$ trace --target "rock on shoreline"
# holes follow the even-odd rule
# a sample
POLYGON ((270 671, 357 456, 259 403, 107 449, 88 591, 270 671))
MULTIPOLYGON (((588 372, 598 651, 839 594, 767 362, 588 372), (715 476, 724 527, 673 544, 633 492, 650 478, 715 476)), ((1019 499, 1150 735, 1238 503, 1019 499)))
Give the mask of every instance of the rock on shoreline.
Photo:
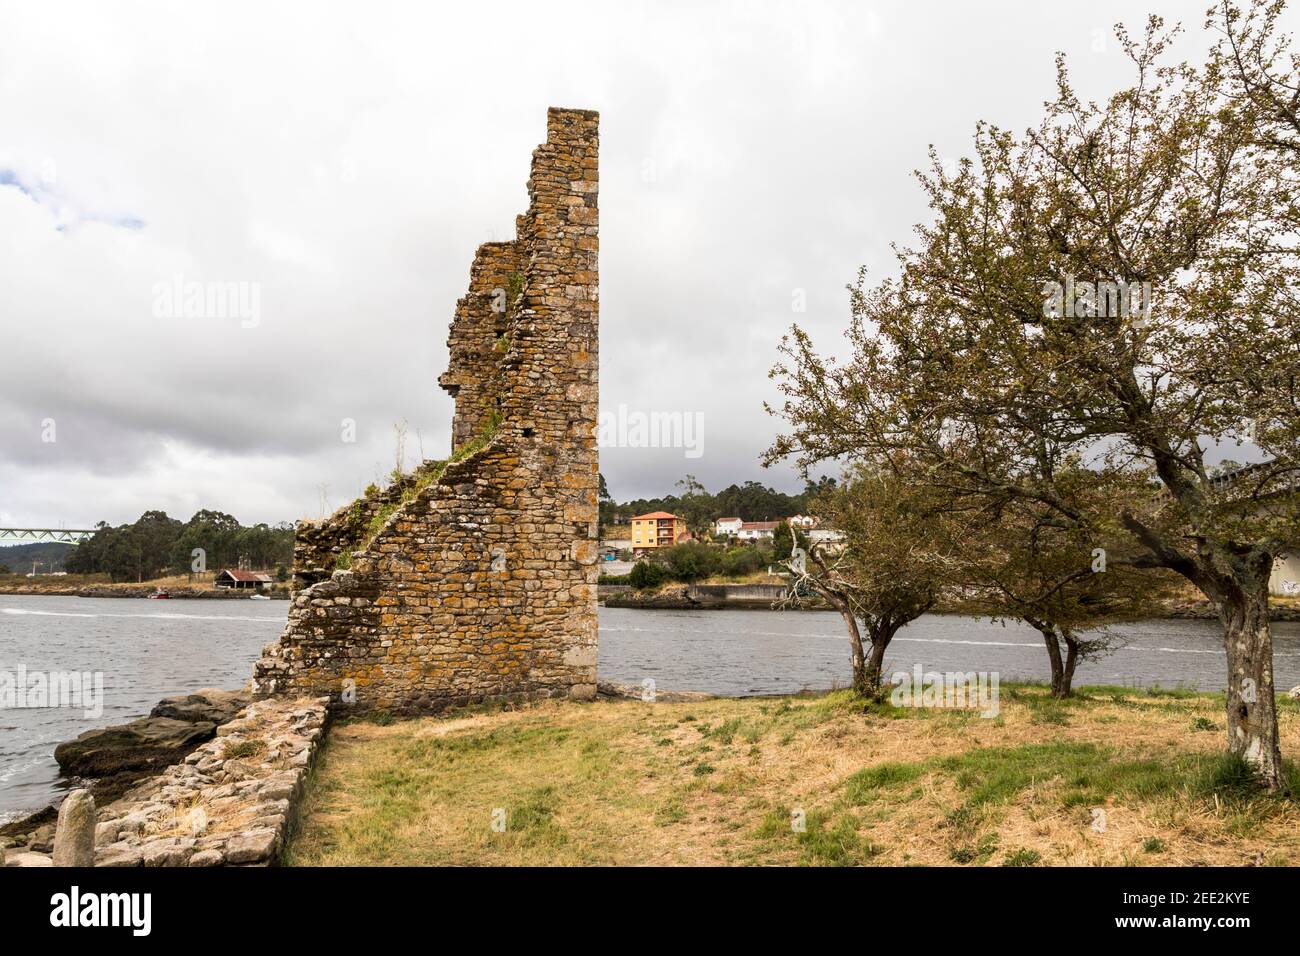
POLYGON ((215 736, 218 726, 232 719, 237 712, 252 702, 249 693, 208 688, 191 694, 165 698, 152 709, 150 716, 119 725, 87 731, 73 741, 62 743, 55 749, 54 756, 63 772, 71 776, 102 778, 128 771, 148 770, 154 772, 181 760, 196 747, 215 736))
MULTIPOLYGON (((102 741, 133 740, 139 725, 187 728, 208 737, 166 768, 150 777, 137 777, 123 795, 106 803, 97 814, 91 791, 81 790, 67 797, 59 810, 59 830, 52 823, 40 826, 11 848, 2 864, 8 867, 50 866, 53 856, 82 861, 90 851, 88 831, 92 821, 94 866, 264 866, 276 863, 295 818, 298 802, 328 720, 328 698, 276 699, 251 702, 245 693, 207 690, 162 700, 154 711, 178 716, 154 716, 100 732, 102 741)), ((136 745, 125 746, 122 764, 135 760, 136 745)))
MULTIPOLYGON (((118 798, 139 781, 180 761, 216 734, 218 727, 232 719, 253 700, 247 690, 230 691, 207 687, 193 693, 164 698, 154 707, 149 716, 125 724, 92 730, 58 746, 54 754, 64 773, 82 780, 98 804, 102 806, 118 798)), ((52 850, 56 804, 0 826, 0 846, 24 847, 27 852, 46 853, 52 850)), ((11 863, 19 857, 11 852, 11 863)))

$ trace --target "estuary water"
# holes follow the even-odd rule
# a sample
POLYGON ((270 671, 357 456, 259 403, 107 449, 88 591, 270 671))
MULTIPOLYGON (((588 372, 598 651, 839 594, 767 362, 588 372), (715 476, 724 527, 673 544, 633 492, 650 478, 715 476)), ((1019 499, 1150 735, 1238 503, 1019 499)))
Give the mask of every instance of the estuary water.
MULTIPOLYGON (((284 624, 288 602, 106 599, 0 595, 0 680, 21 673, 88 672, 102 679, 102 705, 89 715, 84 707, 6 707, 0 710, 0 821, 45 806, 72 784, 59 778, 53 747, 89 729, 144 716, 160 698, 209 686, 232 688, 246 684, 263 645, 276 639, 284 624)), ((735 695, 774 694, 847 685, 851 676, 847 643, 839 616, 831 612, 705 611, 600 608, 600 679, 637 683, 652 678, 658 688, 735 695)), ((1042 640, 1030 628, 965 617, 925 616, 900 632, 886 661, 886 670, 997 671, 1003 680, 1044 680, 1047 666, 1042 640)), ((1215 622, 1159 620, 1121 626, 1122 645, 1107 658, 1080 666, 1077 682, 1222 690, 1226 678, 1219 628, 1215 622)), ((1300 623, 1274 624, 1276 684, 1282 690, 1300 683, 1300 623)))

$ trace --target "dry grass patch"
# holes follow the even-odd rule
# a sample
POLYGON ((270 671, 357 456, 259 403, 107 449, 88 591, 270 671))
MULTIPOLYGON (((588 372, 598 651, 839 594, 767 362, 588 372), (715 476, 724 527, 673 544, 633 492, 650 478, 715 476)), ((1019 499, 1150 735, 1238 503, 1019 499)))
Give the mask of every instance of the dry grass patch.
MULTIPOLYGON (((1000 716, 983 720, 974 713, 867 705, 846 692, 770 699, 723 699, 683 703, 549 702, 527 707, 388 723, 346 723, 332 729, 288 861, 304 865, 405 864, 419 865, 856 864, 1015 865, 1300 864, 1300 803, 1258 795, 1222 749, 1222 697, 1090 687, 1079 701, 1052 702, 1041 688, 1003 687, 1000 716)), ((1281 712, 1284 753, 1300 751, 1300 709, 1287 702, 1281 712)))

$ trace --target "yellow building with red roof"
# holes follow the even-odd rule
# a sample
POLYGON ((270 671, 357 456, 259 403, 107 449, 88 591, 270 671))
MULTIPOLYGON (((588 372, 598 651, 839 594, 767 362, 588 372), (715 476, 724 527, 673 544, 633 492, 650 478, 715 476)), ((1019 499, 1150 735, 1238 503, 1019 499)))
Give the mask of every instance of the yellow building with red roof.
POLYGON ((672 546, 690 537, 684 519, 667 512, 659 511, 633 517, 631 525, 632 529, 632 551, 637 552, 672 546))

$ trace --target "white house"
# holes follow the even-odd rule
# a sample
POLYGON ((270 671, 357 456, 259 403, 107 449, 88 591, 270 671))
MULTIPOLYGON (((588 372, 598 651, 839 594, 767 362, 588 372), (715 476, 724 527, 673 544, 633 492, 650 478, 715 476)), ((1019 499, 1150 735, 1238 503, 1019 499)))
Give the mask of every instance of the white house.
POLYGON ((737 534, 743 523, 742 519, 738 517, 726 517, 715 520, 715 533, 720 536, 737 534))
POLYGON ((771 540, 777 526, 783 523, 782 521, 758 521, 754 522, 742 522, 739 528, 735 533, 740 540, 771 540))

